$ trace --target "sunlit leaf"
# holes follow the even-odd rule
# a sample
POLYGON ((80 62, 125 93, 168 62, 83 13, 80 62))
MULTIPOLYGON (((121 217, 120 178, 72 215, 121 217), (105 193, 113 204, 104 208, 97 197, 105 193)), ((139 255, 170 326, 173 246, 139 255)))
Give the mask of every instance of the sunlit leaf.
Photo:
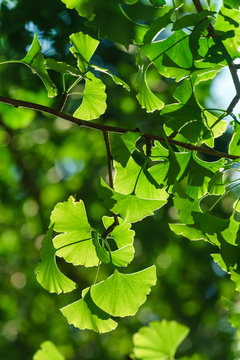
POLYGON ((149 88, 146 78, 146 72, 145 70, 142 66, 139 70, 138 75, 138 90, 137 99, 142 107, 143 108, 145 108, 147 112, 153 112, 153 111, 162 109, 164 105, 163 101, 162 101, 155 95, 152 92, 149 88))
POLYGON ((132 274, 123 274, 115 270, 113 275, 112 275, 107 279, 91 287, 91 296, 95 304, 110 315, 123 317, 133 315, 137 312, 139 307, 146 301, 146 297, 150 292, 151 287, 156 284, 156 270, 154 265, 148 268, 132 274))
POLYGON ((62 313, 66 318, 69 324, 73 324, 76 327, 82 330, 86 329, 93 330, 97 332, 102 333, 108 332, 114 330, 118 325, 115 321, 111 319, 109 314, 106 313, 97 306, 93 301, 91 297, 89 288, 83 290, 82 294, 83 298, 60 309, 62 313))
POLYGON ((36 352, 33 357, 33 360, 50 360, 48 359, 55 360, 63 360, 65 359, 62 354, 61 354, 57 348, 53 343, 49 341, 46 341, 41 344, 41 349, 36 352))
POLYGON ((152 322, 146 327, 141 328, 138 333, 134 334, 133 338, 133 342, 134 346, 133 351, 137 359, 148 360, 157 360, 174 359, 174 356, 178 347, 184 339, 185 339, 189 332, 189 328, 184 325, 178 323, 174 321, 169 321, 163 320, 160 322, 152 322))
POLYGON ((90 120, 98 118, 105 112, 107 107, 106 100, 107 96, 105 90, 106 87, 100 79, 96 78, 93 74, 89 72, 86 80, 85 87, 82 95, 83 99, 81 104, 79 108, 75 111, 74 116, 80 119, 86 120, 90 120))
POLYGON ((99 188, 99 196, 103 201, 104 206, 108 209, 117 214, 119 214, 122 218, 127 220, 130 222, 135 222, 140 220, 147 216, 152 215, 154 210, 156 210, 166 204, 167 200, 166 192, 163 192, 163 200, 151 200, 137 197, 136 195, 125 195, 117 192, 113 190, 105 183, 101 180, 99 188))
POLYGON ((70 50, 77 59, 78 66, 81 72, 85 73, 88 67, 89 62, 97 47, 98 47, 99 41, 86 34, 82 32, 78 32, 71 35, 70 36, 70 40, 73 45, 70 49, 70 50))
POLYGON ((56 258, 55 256, 56 250, 53 245, 52 240, 52 228, 47 233, 42 243, 42 246, 40 252, 40 257, 41 261, 38 265, 36 269, 36 276, 37 280, 41 285, 41 286, 47 290, 51 293, 53 292, 58 294, 62 292, 67 293, 65 292, 70 292, 77 287, 76 283, 71 280, 64 275, 58 268, 56 262, 56 258))
POLYGON ((51 222, 55 231, 62 234, 56 236, 53 240, 54 246, 57 250, 57 256, 62 257, 68 262, 73 263, 74 265, 97 266, 99 261, 95 251, 95 248, 92 242, 91 228, 88 221, 84 205, 81 199, 78 203, 71 195, 67 201, 57 204, 54 209, 51 215, 51 222))

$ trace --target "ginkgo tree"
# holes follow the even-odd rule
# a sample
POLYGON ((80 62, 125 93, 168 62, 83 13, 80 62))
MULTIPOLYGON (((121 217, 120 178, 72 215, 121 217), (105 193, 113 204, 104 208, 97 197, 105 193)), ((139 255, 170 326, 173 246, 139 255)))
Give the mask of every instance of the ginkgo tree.
MULTIPOLYGON (((102 333, 112 331, 117 327, 119 318, 135 315, 157 282, 155 264, 133 272, 123 269, 134 261, 134 223, 139 222, 172 202, 177 211, 178 221, 168 224, 171 231, 192 241, 202 240, 211 245, 211 256, 235 284, 236 292, 240 290, 239 247, 239 218, 240 206, 238 195, 233 191, 239 186, 238 165, 240 154, 240 131, 238 118, 233 112, 240 98, 240 83, 237 72, 238 66, 234 61, 239 57, 240 35, 240 17, 238 1, 225 0, 219 10, 215 11, 210 2, 203 4, 198 0, 193 0, 194 10, 190 13, 183 12, 182 6, 169 5, 162 0, 141 1, 141 6, 150 11, 146 22, 142 21, 143 14, 133 15, 139 0, 129 1, 62 0, 66 7, 78 13, 80 21, 84 21, 84 30, 71 34, 69 38, 69 49, 73 59, 68 63, 55 58, 44 58, 37 33, 26 55, 19 60, 11 59, 1 62, 2 66, 24 65, 40 78, 50 99, 59 95, 59 103, 54 107, 11 97, 0 96, 1 103, 33 110, 57 117, 79 126, 74 129, 80 132, 83 127, 101 132, 106 151, 107 177, 98 176, 98 191, 96 195, 105 209, 105 214, 94 228, 89 222, 87 205, 73 194, 55 206, 49 220, 49 226, 40 248, 40 261, 36 268, 36 280, 51 293, 69 293, 78 288, 77 282, 66 275, 58 265, 60 259, 74 266, 95 267, 95 281, 79 292, 79 299, 59 309, 69 323, 82 330, 87 329, 102 333), (144 131, 147 126, 133 128, 109 123, 101 118, 108 111, 107 88, 110 81, 127 93, 134 94, 140 107, 147 113, 154 113, 158 122, 149 132, 144 131), (105 38, 131 55, 136 65, 135 88, 125 79, 121 79, 111 68, 98 63, 94 57, 100 43, 105 38), (226 109, 209 108, 199 99, 199 90, 204 82, 213 80, 222 69, 228 67, 236 94, 226 109), (175 84, 171 103, 165 103, 164 98, 152 89, 148 76, 153 67, 159 78, 175 84), (215 209, 229 193, 235 194, 231 213, 225 218, 219 216, 215 209), (226 153, 215 149, 216 139, 226 134, 229 117, 233 133, 226 153), (78 96, 78 106, 72 113, 65 111, 72 95, 78 96), (110 275, 103 279, 101 269, 107 267, 110 275), (209 160, 204 154, 213 156, 215 160, 209 160)), ((148 329, 142 329, 134 338, 134 358, 145 359, 154 358, 146 347, 152 345, 157 359, 166 358, 173 359, 177 346, 189 331, 184 325, 163 322, 152 323, 148 329), (160 337, 158 347, 152 344, 154 336, 160 337), (139 350, 146 341, 145 355, 139 350)), ((234 305, 226 300, 226 308, 234 314, 234 305)), ((232 320, 231 324, 236 326, 236 321, 232 320)))

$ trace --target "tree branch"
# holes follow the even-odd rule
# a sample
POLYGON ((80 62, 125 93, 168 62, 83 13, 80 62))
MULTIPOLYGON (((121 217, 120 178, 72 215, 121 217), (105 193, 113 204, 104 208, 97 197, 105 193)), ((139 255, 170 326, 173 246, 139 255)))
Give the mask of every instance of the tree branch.
MULTIPOLYGON (((76 124, 76 125, 88 128, 96 129, 96 130, 112 132, 116 133, 123 134, 127 132, 139 132, 139 129, 132 129, 124 128, 102 124, 98 124, 96 123, 78 119, 70 115, 52 108, 34 103, 21 100, 14 99, 6 97, 0 96, 0 103, 5 103, 11 105, 15 107, 23 107, 32 109, 36 111, 48 113, 66 120, 76 124)), ((186 149, 208 154, 214 156, 221 158, 226 158, 234 160, 240 159, 240 156, 233 155, 225 153, 209 148, 205 147, 197 146, 172 139, 173 138, 168 137, 168 142, 175 145, 180 146, 186 149)), ((163 136, 160 136, 152 134, 145 133, 141 136, 147 137, 153 140, 161 141, 162 142, 166 142, 163 136)))

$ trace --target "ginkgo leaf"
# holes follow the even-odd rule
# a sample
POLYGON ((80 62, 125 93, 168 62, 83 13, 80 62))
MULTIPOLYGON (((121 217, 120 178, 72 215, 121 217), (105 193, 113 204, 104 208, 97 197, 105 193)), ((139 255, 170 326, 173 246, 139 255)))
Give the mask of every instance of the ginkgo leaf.
POLYGON ((163 199, 156 200, 152 200, 140 198, 135 195, 125 195, 117 192, 113 190, 101 179, 99 189, 99 196, 103 201, 104 206, 115 213, 120 215, 123 219, 125 219, 130 222, 135 222, 140 220, 147 216, 152 215, 154 211, 160 208, 165 205, 167 201, 165 191, 163 194, 163 199))
POLYGON ((150 292, 150 287, 156 284, 156 269, 154 265, 148 268, 132 274, 123 274, 115 270, 113 275, 112 275, 107 279, 91 287, 91 296, 94 303, 104 311, 111 315, 123 317, 133 315, 137 312, 139 307, 146 301, 146 297, 150 292))
POLYGON ((240 306, 238 302, 233 303, 230 299, 223 297, 222 296, 221 301, 224 305, 224 308, 228 311, 229 315, 229 321, 231 325, 239 330, 240 330, 240 306))
POLYGON ((88 67, 89 62, 97 47, 98 47, 99 41, 86 34, 82 32, 78 32, 73 34, 69 36, 71 43, 74 45, 69 49, 72 53, 77 59, 78 66, 81 72, 85 73, 88 67))
POLYGON ((185 339, 189 332, 189 328, 181 324, 174 321, 169 321, 163 320, 160 322, 156 321, 152 322, 146 327, 142 327, 133 337, 133 345, 134 343, 133 352, 137 359, 146 360, 157 360, 174 359, 174 356, 178 347, 184 339, 185 339))
POLYGON ((229 153, 232 154, 239 156, 240 154, 240 125, 236 122, 235 122, 233 134, 232 138, 229 144, 229 153))
POLYGON ((67 201, 63 202, 56 205, 51 215, 51 223, 53 224, 53 228, 56 232, 60 232, 61 234, 56 236, 53 240, 54 246, 57 250, 57 256, 62 257, 68 262, 75 264, 73 265, 97 266, 99 261, 92 241, 91 226, 89 225, 85 209, 84 204, 81 200, 77 203, 71 195, 67 201))
POLYGON ((175 190, 173 198, 173 201, 175 209, 178 210, 178 216, 180 220, 186 224, 190 224, 194 223, 193 217, 192 216, 192 212, 200 212, 200 208, 199 204, 200 200, 198 201, 192 199, 186 195, 183 191, 180 194, 178 189, 178 192, 175 185, 175 190))
POLYGON ((100 72, 104 73, 111 77, 114 82, 118 85, 120 85, 124 87, 127 91, 130 91, 130 88, 128 84, 124 81, 115 75, 114 75, 107 69, 97 66, 93 64, 91 64, 91 67, 96 70, 100 72))
POLYGON ((42 243, 42 246, 40 250, 40 257, 41 261, 36 268, 36 276, 37 280, 41 285, 41 286, 47 290, 51 293, 55 293, 59 294, 62 292, 66 293, 73 291, 77 287, 76 283, 71 280, 64 275, 58 268, 56 262, 56 258, 55 256, 56 250, 53 245, 52 240, 52 227, 47 233, 42 243))
POLYGON ((153 200, 164 200, 168 198, 168 194, 162 187, 162 181, 165 177, 168 171, 168 163, 165 167, 163 164, 158 164, 153 166, 149 168, 146 168, 145 164, 145 159, 142 159, 140 154, 136 150, 128 161, 126 165, 122 166, 120 163, 114 162, 114 166, 116 170, 114 181, 114 187, 116 191, 126 195, 135 195, 140 198, 144 199, 153 200), (142 160, 143 165, 139 165, 139 162, 142 160), (160 177, 158 176, 159 170, 161 171, 160 177))
MULTIPOLYGON (((131 224, 125 221, 120 218, 118 218, 119 225, 115 226, 113 230, 109 235, 114 241, 118 248, 117 250, 111 251, 111 246, 105 247, 105 243, 103 240, 101 245, 97 236, 94 237, 94 246, 95 244, 97 254, 100 260, 104 263, 111 263, 114 265, 119 267, 126 266, 131 262, 134 256, 134 250, 133 243, 134 231, 130 230, 131 224)), ((103 217, 103 221, 105 228, 109 227, 114 223, 114 219, 109 217, 103 217)), ((104 240, 108 242, 108 239, 104 240)))
POLYGON ((45 63, 45 59, 41 52, 42 49, 40 44, 38 40, 37 34, 35 33, 33 41, 29 50, 25 57, 19 60, 14 60, 3 62, 6 63, 20 63, 26 65, 31 69, 34 74, 37 74, 42 81, 45 87, 48 92, 48 96, 51 97, 55 97, 57 94, 57 89, 53 82, 52 81, 47 71, 45 63))
POLYGON ((139 69, 138 76, 138 90, 137 99, 142 107, 143 108, 145 108, 147 112, 152 112, 156 110, 160 110, 164 107, 164 102, 160 100, 157 96, 153 94, 149 87, 147 83, 146 76, 146 72, 143 66, 139 69))
POLYGON ((81 17, 90 17, 92 14, 92 7, 90 2, 88 1, 90 0, 61 0, 65 5, 66 3, 66 7, 70 9, 75 9, 81 17))
POLYGON ((41 344, 41 349, 40 349, 34 354, 33 359, 34 360, 50 360, 48 359, 55 360, 65 360, 65 359, 62 354, 61 354, 57 348, 53 343, 49 341, 46 341, 41 344))
POLYGON ((76 327, 82 330, 88 329, 93 330, 97 332, 102 333, 108 332, 114 330, 118 325, 115 321, 111 319, 109 314, 100 309, 92 300, 89 288, 83 290, 82 294, 83 298, 60 309, 60 310, 67 320, 69 324, 73 324, 76 327))
POLYGON ((47 68, 52 70, 58 72, 63 75, 67 74, 72 75, 76 77, 79 77, 81 74, 79 70, 73 66, 70 65, 64 62, 60 62, 55 60, 52 58, 48 58, 45 60, 46 68, 47 68))
POLYGON ((128 265, 132 260, 134 256, 134 249, 133 245, 129 244, 122 247, 114 251, 110 251, 110 250, 104 248, 104 246, 101 246, 98 239, 94 239, 94 244, 96 248, 96 252, 98 256, 100 261, 107 264, 111 263, 115 266, 120 267, 124 267, 128 265))
MULTIPOLYGON (((133 243, 135 233, 136 232, 131 229, 131 224, 125 220, 122 219, 118 217, 118 219, 119 225, 118 225, 111 231, 110 235, 114 240, 119 248, 120 248, 126 245, 132 245, 133 243)), ((112 225, 114 221, 114 218, 105 216, 102 219, 104 226, 106 229, 112 225)))
POLYGON ((140 134, 138 133, 128 132, 120 136, 116 134, 110 132, 111 152, 113 157, 115 161, 119 162, 123 167, 125 167, 128 161, 130 156, 134 150, 136 146, 136 143, 140 136, 140 134))
POLYGON ((88 75, 86 81, 84 90, 82 95, 83 99, 81 104, 79 108, 75 111, 73 115, 79 119, 88 120, 96 119, 105 112, 107 107, 106 100, 107 96, 105 91, 106 87, 102 81, 94 76, 92 73, 88 72, 88 75))

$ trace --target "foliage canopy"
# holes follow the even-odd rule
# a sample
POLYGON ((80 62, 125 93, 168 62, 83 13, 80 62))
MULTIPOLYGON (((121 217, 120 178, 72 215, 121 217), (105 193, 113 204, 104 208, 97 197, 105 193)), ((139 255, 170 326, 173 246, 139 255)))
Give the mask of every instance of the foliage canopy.
MULTIPOLYGON (((34 27, 34 37, 25 55, 19 55, 19 49, 14 50, 11 35, 7 43, 4 15, 9 16, 15 11, 17 15, 26 1, 18 0, 12 7, 8 1, 3 1, 2 9, 3 27, 1 62, 3 88, 0 98, 0 139, 2 148, 0 222, 4 226, 0 252, 10 258, 14 251, 20 251, 19 238, 11 228, 18 216, 22 235, 28 241, 48 228, 45 237, 37 238, 36 247, 41 243, 40 260, 35 269, 37 282, 50 293, 70 293, 67 301, 58 298, 59 309, 70 325, 82 330, 92 330, 98 333, 108 333, 127 323, 126 317, 133 316, 132 329, 125 339, 135 332, 131 357, 135 359, 211 359, 236 359, 238 332, 227 326, 228 340, 214 349, 207 349, 203 341, 200 347, 187 340, 176 350, 189 333, 189 327, 197 338, 197 318, 202 327, 215 328, 218 319, 212 315, 213 302, 205 306, 205 301, 214 297, 219 314, 224 308, 229 314, 230 324, 239 330, 239 312, 236 306, 240 284, 239 242, 240 208, 238 187, 239 183, 240 134, 238 116, 234 113, 240 97, 240 82, 237 74, 240 42, 240 15, 238 1, 225 0, 221 6, 210 1, 203 5, 200 1, 168 3, 163 0, 124 0, 99 2, 95 0, 56 0, 61 10, 57 10, 65 25, 74 24, 73 34, 67 26, 67 36, 58 27, 57 19, 53 30, 41 29, 43 25, 25 21, 25 29, 34 27), (154 321, 138 330, 135 317, 154 285, 158 286, 157 275, 166 282, 165 293, 175 287, 179 297, 190 298, 185 304, 185 315, 169 310, 159 312, 158 304, 148 311, 148 300, 142 311, 141 325, 166 317, 172 320, 154 321), (226 68, 230 71, 235 94, 225 109, 208 106, 209 86, 226 68), (219 278, 211 281, 204 299, 192 300, 198 287, 190 284, 198 279, 200 269, 193 265, 196 257, 206 273, 204 256, 219 278), (156 231, 155 222, 167 240, 165 253, 150 239, 156 231), (164 272, 175 257, 180 262, 168 279, 164 280, 164 272), (192 273, 189 281, 185 282, 180 257, 192 273), (20 202, 15 216, 11 215, 8 196, 12 198, 11 203, 20 202), (216 287, 218 283, 225 288, 217 293, 224 296, 221 305, 218 301, 216 287), (52 118, 56 129, 51 143, 49 136, 52 118), (45 30, 48 50, 41 49, 45 30), (185 249, 192 247, 194 255, 185 253, 185 249), (139 243, 138 235, 141 231, 144 239, 139 243), (7 239, 14 237, 12 248, 7 239), (41 118, 45 121, 45 128, 40 125, 41 118), (144 321, 144 310, 150 314, 144 321), (21 220, 21 211, 28 220, 21 220), (18 74, 14 80, 12 69, 18 74), (63 43, 57 41, 59 33, 63 43), (32 138, 39 147, 34 148, 32 138), (189 350, 189 357, 182 356, 189 350)), ((36 360, 64 358, 52 342, 44 342, 34 356, 36 360)), ((26 276, 17 270, 11 277, 12 285, 18 289, 25 288, 26 276)), ((5 296, 3 311, 7 310, 9 298, 5 296)), ((38 323, 40 318, 33 310, 33 319, 38 323)), ((37 255, 33 255, 29 261, 36 264, 37 255)), ((156 303, 161 295, 153 290, 156 303)), ((6 336, 11 340, 11 332, 5 327, 6 336)), ((75 355, 66 350, 65 354, 68 358, 75 355)), ((28 242, 25 252, 32 251, 28 242)), ((129 354, 129 345, 122 353, 129 354)), ((52 301, 48 295, 45 305, 52 301)))

